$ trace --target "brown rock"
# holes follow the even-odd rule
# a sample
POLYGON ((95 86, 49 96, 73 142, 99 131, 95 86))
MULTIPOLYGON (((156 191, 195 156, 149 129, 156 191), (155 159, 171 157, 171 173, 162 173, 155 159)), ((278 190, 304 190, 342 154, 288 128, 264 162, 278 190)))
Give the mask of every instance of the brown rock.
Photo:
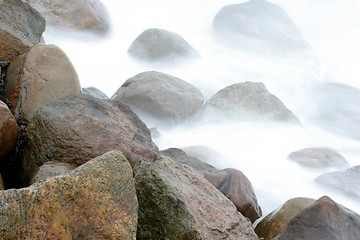
POLYGON ((0 160, 4 160, 3 159, 13 148, 16 142, 17 136, 19 129, 19 128, 14 117, 7 106, 4 102, 0 101, 0 160))
POLYGON ((287 158, 307 167, 320 168, 334 167, 341 168, 348 167, 349 165, 345 158, 334 149, 323 147, 316 147, 312 148, 307 148, 296 151, 290 154, 287 158))
POLYGON ((41 36, 45 29, 45 20, 38 12, 29 5, 20 0, 1 0, 0 5, 0 61, 13 61, 18 56, 26 52, 34 45, 40 43, 41 36))
POLYGON ((44 0, 29 0, 29 3, 36 9, 45 17, 48 24, 54 25, 58 27, 75 30, 79 30, 83 31, 92 32, 97 34, 102 35, 108 32, 110 27, 108 19, 109 18, 107 10, 102 3, 98 0, 54 0, 50 1, 44 0))
POLYGON ((27 188, 0 191, 0 239, 136 239, 137 213, 138 207, 132 170, 128 162, 121 152, 113 151, 90 161, 65 175, 52 178, 27 188))
POLYGON ((3 180, 1 174, 0 176, 0 190, 4 190, 5 189, 3 180))
POLYGON ((157 158, 158 150, 156 145, 152 142, 149 130, 143 122, 123 103, 109 100, 104 100, 87 95, 79 94, 65 97, 43 107, 36 112, 31 120, 27 134, 27 144, 25 147, 22 163, 25 177, 25 182, 28 182, 37 168, 47 161, 57 161, 70 163, 78 166, 97 156, 112 150, 121 150, 133 166, 139 159, 145 159, 152 160, 157 158))
POLYGON ((186 240, 215 239, 235 239, 239 240, 248 239, 258 239, 252 228, 251 223, 237 211, 234 205, 222 194, 198 173, 193 169, 185 165, 175 163, 168 158, 162 157, 153 162, 145 161, 139 162, 134 169, 135 173, 136 189, 139 202, 139 215, 137 239, 182 239, 186 240))
POLYGON ((63 175, 66 174, 75 168, 75 166, 68 163, 62 162, 52 161, 48 161, 50 162, 46 162, 40 167, 38 169, 35 173, 33 178, 31 179, 30 184, 31 185, 35 183, 38 183, 45 180, 59 175, 63 175))
POLYGON ((289 200, 281 206, 281 208, 275 210, 263 218, 256 226, 255 231, 259 237, 265 240, 270 240, 280 234, 285 230, 289 223, 299 212, 313 204, 316 200, 308 198, 294 198, 289 200))
POLYGON ((29 121, 34 111, 43 106, 67 95, 81 93, 80 83, 76 72, 72 64, 64 52, 56 46, 52 45, 44 45, 38 44, 32 48, 29 52, 21 56, 11 63, 7 71, 6 88, 6 92, 5 97, 11 101, 16 114, 22 114, 29 121))

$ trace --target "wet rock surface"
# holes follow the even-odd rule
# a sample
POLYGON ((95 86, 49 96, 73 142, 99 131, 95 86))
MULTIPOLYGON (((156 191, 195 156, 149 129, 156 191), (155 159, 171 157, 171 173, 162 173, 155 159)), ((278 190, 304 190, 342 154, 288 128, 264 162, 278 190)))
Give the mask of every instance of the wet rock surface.
POLYGON ((52 178, 27 188, 0 191, 0 238, 5 239, 123 239, 136 239, 137 211, 138 207, 132 170, 127 160, 121 152, 113 151, 96 158, 65 175, 52 178))
POLYGON ((28 4, 20 0, 1 0, 0 5, 0 61, 13 61, 18 56, 28 51, 33 45, 38 44, 45 29, 45 19, 41 16, 39 12, 34 9, 28 4))
POLYGON ((54 45, 46 45, 38 44, 30 49, 28 53, 22 55, 12 62, 8 68, 6 82, 6 92, 5 97, 11 101, 13 108, 13 112, 18 115, 22 115, 25 119, 29 120, 35 111, 41 107, 63 97, 73 94, 77 94, 81 92, 80 84, 77 73, 69 59, 61 49, 54 45))
POLYGON ((234 205, 222 194, 199 174, 191 168, 181 164, 177 164, 165 157, 161 157, 153 162, 141 161, 135 168, 136 189, 139 202, 139 217, 137 239, 220 239, 224 238, 231 239, 258 239, 252 228, 251 223, 237 211, 234 205))
POLYGON ((29 129, 27 133, 27 142, 22 160, 25 182, 29 181, 37 168, 47 161, 57 161, 70 163, 78 166, 97 156, 112 150, 121 150, 133 166, 139 159, 155 160, 158 153, 158 147, 152 142, 149 129, 146 126, 128 107, 120 102, 95 98, 91 96, 81 95, 74 95, 63 98, 38 110, 34 115, 29 125, 29 129))

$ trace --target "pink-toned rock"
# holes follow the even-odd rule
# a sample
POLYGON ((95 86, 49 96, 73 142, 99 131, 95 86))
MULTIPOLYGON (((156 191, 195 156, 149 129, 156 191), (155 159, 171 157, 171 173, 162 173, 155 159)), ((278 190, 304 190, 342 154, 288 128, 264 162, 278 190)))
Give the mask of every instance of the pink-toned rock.
POLYGON ((25 119, 29 120, 35 110, 58 99, 68 95, 81 93, 80 83, 76 72, 72 64, 67 56, 61 49, 54 45, 46 45, 38 44, 32 48, 29 52, 19 57, 9 65, 7 73, 5 98, 9 99, 13 106, 15 114, 21 114, 25 119))
POLYGON ((18 56, 28 51, 33 45, 38 44, 45 29, 45 19, 41 16, 39 12, 34 9, 28 4, 20 0, 0 0, 0 7, 0 61, 13 61, 18 56))
POLYGON ((19 128, 14 117, 7 106, 4 102, 0 101, 0 160, 6 156, 13 148, 16 142, 17 135, 19 130, 19 128))
POLYGON ((75 168, 75 166, 68 163, 55 161, 50 161, 45 163, 40 167, 38 168, 30 182, 30 185, 36 183, 40 182, 45 180, 56 176, 65 174, 69 172, 75 168))
POLYGON ((148 161, 141 161, 134 167, 136 186, 136 190, 139 203, 139 213, 137 239, 157 239, 161 240, 170 239, 198 240, 205 239, 254 240, 258 238, 253 229, 250 221, 239 213, 233 203, 229 200, 202 176, 192 168, 182 164, 177 164, 168 158, 162 156, 157 160, 152 162, 148 161))

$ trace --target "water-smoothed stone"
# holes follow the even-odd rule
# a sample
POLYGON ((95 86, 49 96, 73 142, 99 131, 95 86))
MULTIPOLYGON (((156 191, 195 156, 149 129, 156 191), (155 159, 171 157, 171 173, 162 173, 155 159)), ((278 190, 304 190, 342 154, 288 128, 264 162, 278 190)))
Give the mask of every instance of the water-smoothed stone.
POLYGON ((4 102, 0 101, 0 160, 3 160, 7 155, 13 148, 15 145, 19 129, 19 128, 14 117, 8 107, 4 102))
POLYGON ((245 82, 243 83, 237 83, 227 87, 219 91, 207 101, 202 110, 200 116, 205 121, 231 120, 240 121, 262 121, 266 120, 283 122, 299 124, 299 120, 297 118, 282 102, 282 101, 268 91, 263 83, 259 82, 245 82))
POLYGON ((75 30, 90 32, 101 35, 105 34, 110 30, 109 15, 107 10, 100 0, 54 0, 50 1, 44 0, 26 0, 45 17, 48 24, 56 26, 61 28, 75 30))
POLYGON ((305 41, 303 37, 285 11, 280 6, 264 0, 251 0, 244 3, 228 5, 222 8, 216 15, 213 21, 213 31, 215 36, 220 42, 230 46, 245 50, 249 50, 263 53, 286 52, 293 52, 301 50, 308 50, 310 47, 305 41))
POLYGON ((296 162, 302 165, 307 167, 318 168, 328 168, 332 167, 339 168, 344 168, 349 167, 349 165, 345 158, 339 153, 335 149, 323 147, 315 147, 311 148, 307 148, 296 151, 291 153, 288 157, 288 159, 296 162))
POLYGON ((137 216, 138 206, 132 169, 124 155, 118 151, 113 151, 98 157, 65 175, 54 177, 27 188, 0 191, 0 239, 136 239, 137 216))
POLYGON ((139 162, 134 169, 135 173, 136 188, 139 204, 139 214, 137 239, 190 239, 188 240, 201 239, 258 239, 249 221, 238 212, 233 204, 221 193, 197 172, 193 169, 183 164, 177 164, 168 158, 162 156, 154 162, 144 161, 139 162))
POLYGON ((164 73, 152 71, 148 71, 139 74, 127 80, 117 91, 112 97, 112 99, 121 101, 130 106, 132 110, 144 119, 148 119, 149 124, 165 124, 170 125, 182 122, 192 116, 200 110, 203 104, 203 97, 200 91, 192 85, 180 79, 164 73))
POLYGON ((157 146, 152 142, 149 130, 143 122, 132 112, 128 106, 120 102, 95 98, 91 96, 79 94, 68 96, 41 108, 34 115, 29 124, 27 135, 27 141, 22 160, 25 182, 29 181, 37 168, 47 161, 57 161, 70 163, 78 166, 97 156, 112 150, 121 150, 133 166, 137 160, 143 159, 152 160, 157 158, 158 150, 157 146))
POLYGON ((26 54, 20 56, 9 65, 7 73, 6 84, 6 90, 5 97, 11 101, 14 114, 20 114, 28 121, 35 111, 41 107, 68 95, 81 93, 81 88, 78 76, 70 60, 61 49, 54 45, 46 45, 38 44, 30 49, 26 54))
POLYGON ((312 98, 314 101, 314 111, 310 120, 318 126, 330 132, 344 136, 354 138, 358 140, 360 139, 360 111, 359 107, 360 99, 360 89, 345 84, 337 83, 326 83, 315 86, 312 92, 312 98))
POLYGON ((28 4, 20 0, 0 0, 0 7, 0 61, 13 61, 18 56, 26 52, 34 45, 39 43, 46 24, 44 19, 39 12, 34 9, 28 4))
POLYGON ((46 162, 36 170, 34 176, 30 181, 30 185, 34 184, 59 175, 63 175, 68 173, 75 168, 75 166, 68 163, 55 161, 48 161, 50 162, 46 162))
POLYGON ((85 88, 82 88, 82 94, 85 94, 90 95, 97 98, 104 99, 109 99, 109 97, 104 93, 100 90, 94 87, 89 87, 85 88))
POLYGON ((316 178, 316 181, 327 186, 329 186, 339 190, 349 195, 350 196, 355 197, 360 200, 360 165, 358 165, 345 170, 341 171, 332 172, 323 174, 316 178))
POLYGON ((302 239, 311 240, 337 240, 342 239, 351 240, 355 240, 359 239, 360 233, 360 215, 341 205, 335 202, 330 198, 326 196, 323 196, 312 204, 301 211, 290 221, 284 232, 272 239, 277 240, 298 240, 302 239))
POLYGON ((131 45, 128 50, 129 55, 142 60, 151 62, 158 61, 162 61, 173 60, 181 58, 190 58, 199 57, 199 53, 188 43, 179 35, 176 33, 161 29, 154 28, 148 29, 143 32, 135 39, 131 45))
POLYGON ((280 234, 285 230, 289 223, 295 216, 299 214, 299 212, 308 207, 316 201, 315 199, 305 198, 300 197, 291 199, 286 202, 279 208, 275 210, 263 218, 256 226, 255 231, 259 237, 265 240, 270 240, 280 234))

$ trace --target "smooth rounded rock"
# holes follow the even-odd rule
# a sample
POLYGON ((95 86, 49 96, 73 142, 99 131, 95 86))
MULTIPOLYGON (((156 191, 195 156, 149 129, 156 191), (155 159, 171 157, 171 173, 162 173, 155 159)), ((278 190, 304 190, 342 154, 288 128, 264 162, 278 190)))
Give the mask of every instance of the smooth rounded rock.
POLYGON ((4 102, 0 101, 0 160, 4 160, 2 159, 12 150, 15 145, 19 129, 19 128, 14 117, 8 107, 4 102))

